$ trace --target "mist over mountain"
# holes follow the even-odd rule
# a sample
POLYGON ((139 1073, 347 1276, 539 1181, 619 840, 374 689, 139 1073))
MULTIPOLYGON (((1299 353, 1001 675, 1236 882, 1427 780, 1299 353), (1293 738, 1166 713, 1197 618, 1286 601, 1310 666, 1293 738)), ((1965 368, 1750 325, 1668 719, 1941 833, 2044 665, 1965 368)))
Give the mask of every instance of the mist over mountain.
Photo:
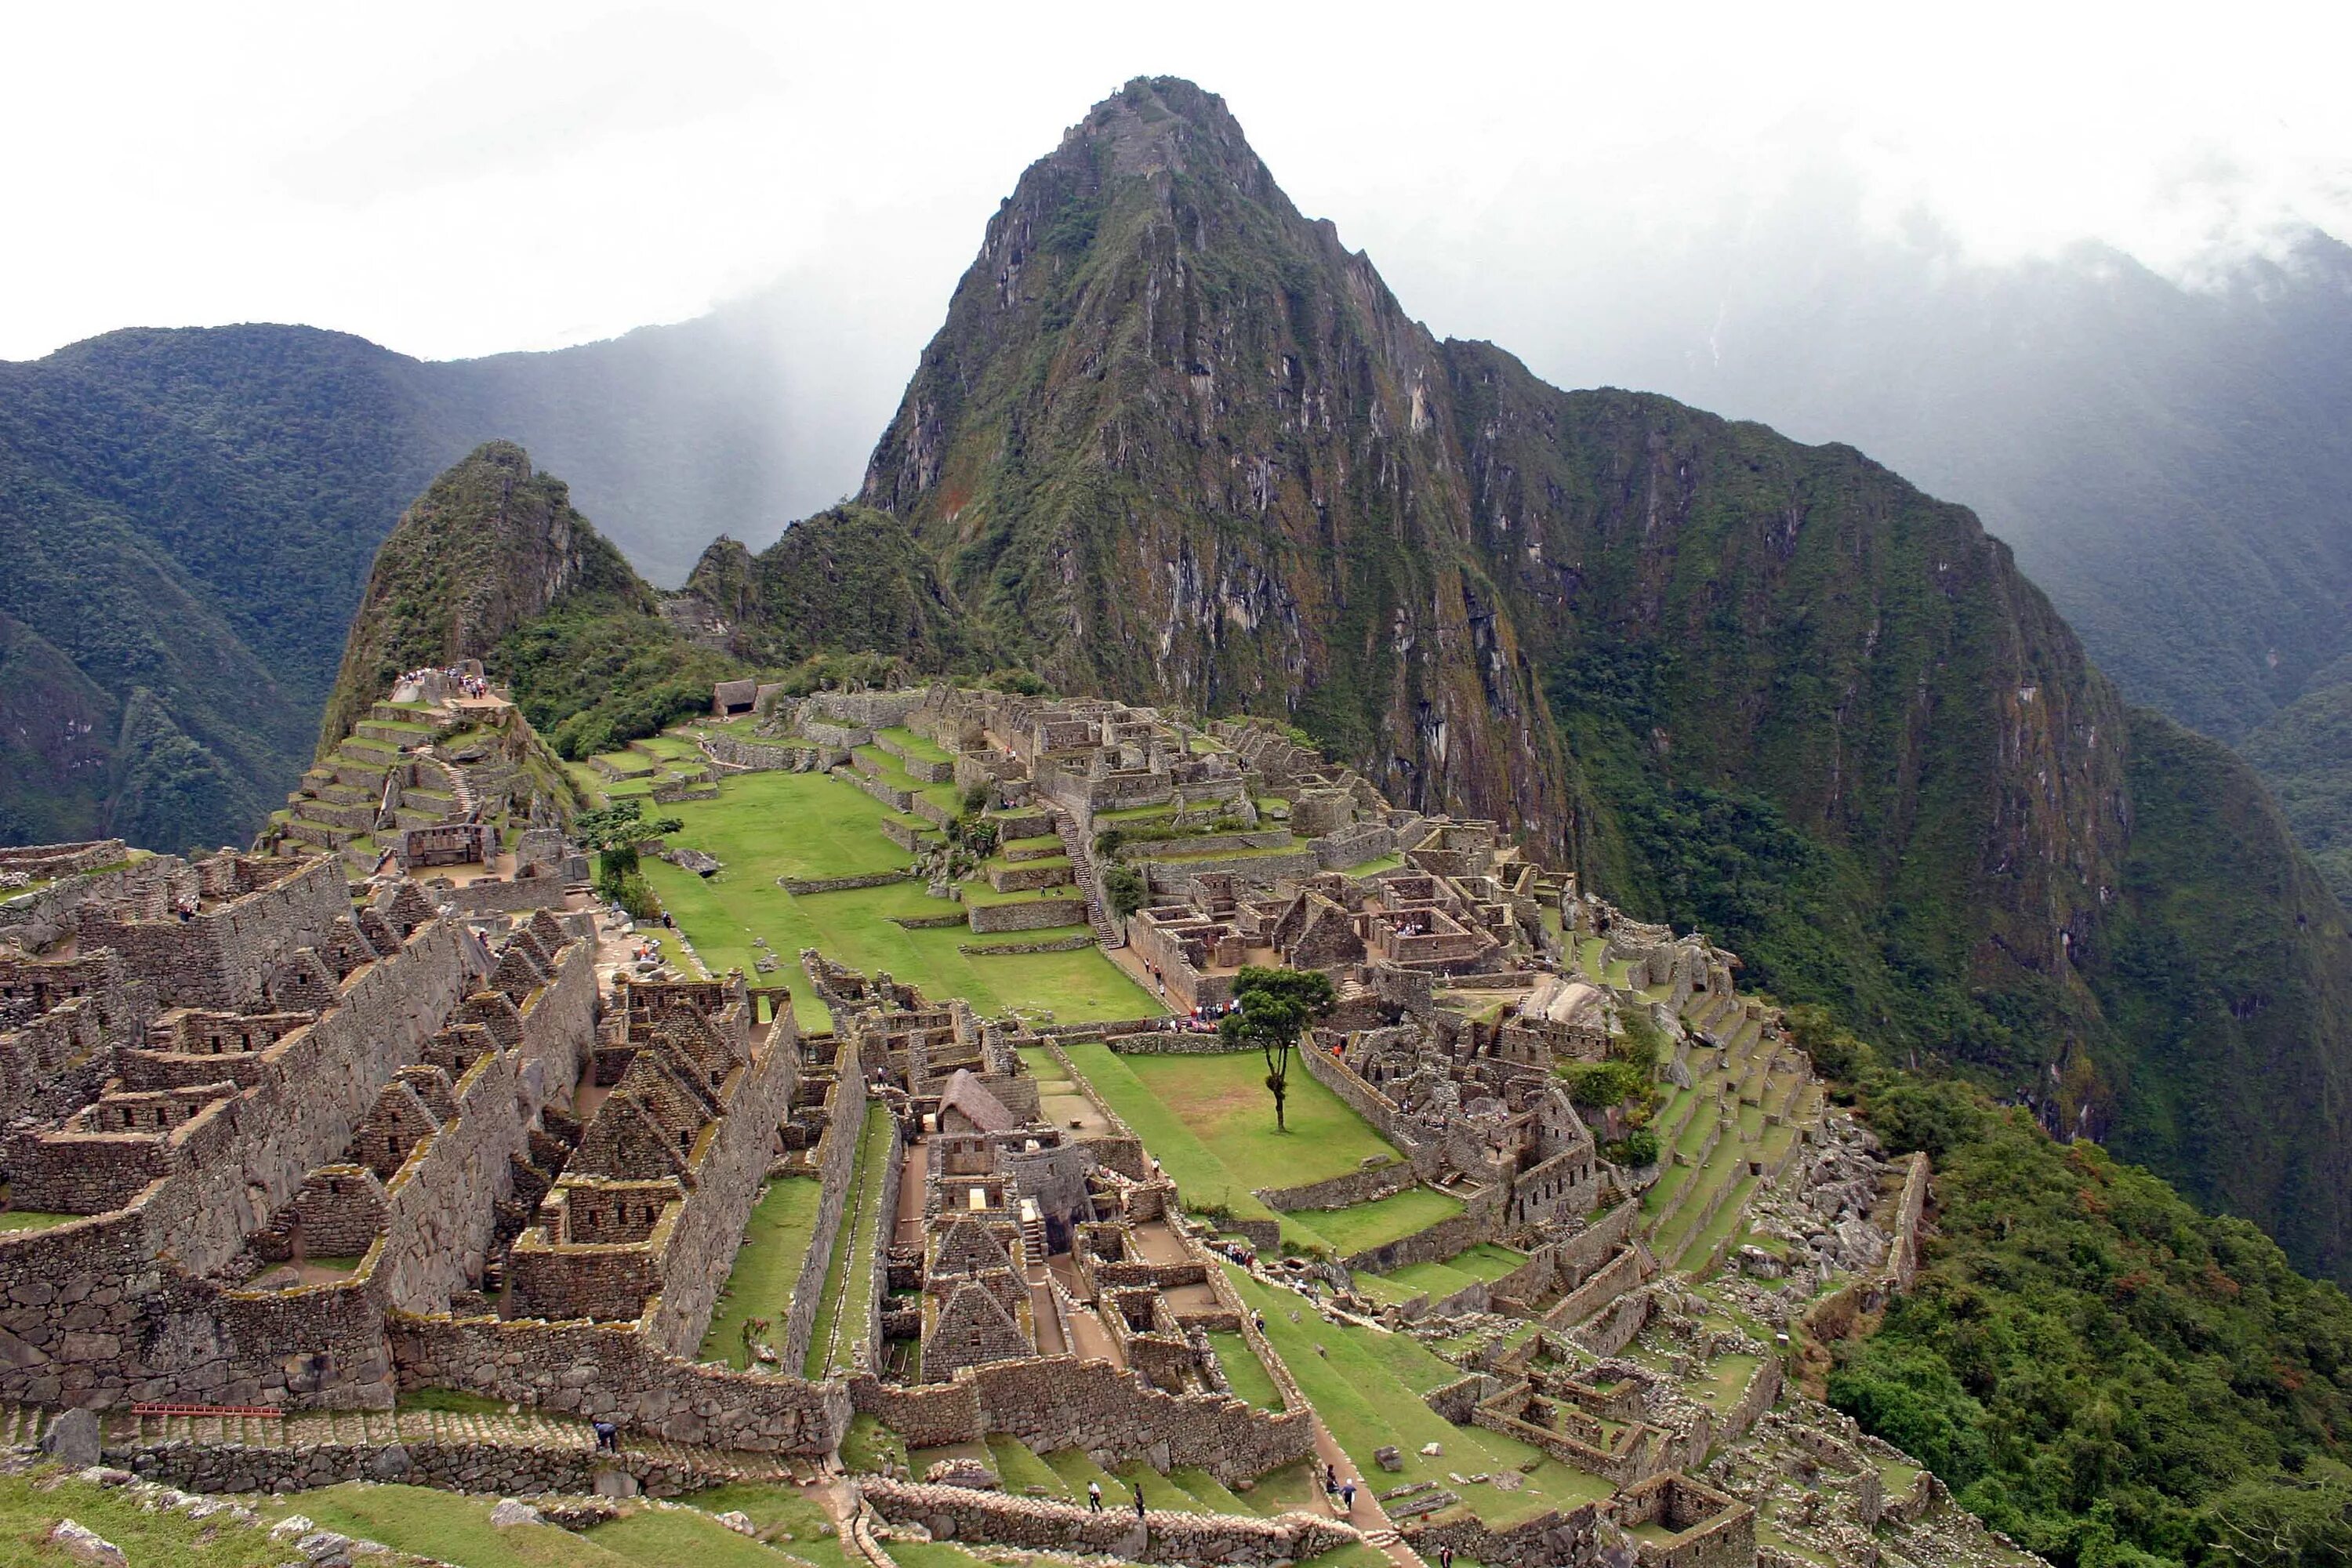
POLYGON ((110 833, 163 850, 248 839, 307 759, 370 561, 398 517, 432 475, 488 438, 520 437, 576 479, 573 491, 649 578, 681 583, 709 538, 722 531, 760 543, 844 493, 879 416, 823 393, 824 378, 797 368, 845 352, 861 310, 856 296, 798 292, 787 282, 727 312, 557 353, 422 363, 350 335, 290 325, 115 331, 0 373, 0 840, 41 841, 110 833))

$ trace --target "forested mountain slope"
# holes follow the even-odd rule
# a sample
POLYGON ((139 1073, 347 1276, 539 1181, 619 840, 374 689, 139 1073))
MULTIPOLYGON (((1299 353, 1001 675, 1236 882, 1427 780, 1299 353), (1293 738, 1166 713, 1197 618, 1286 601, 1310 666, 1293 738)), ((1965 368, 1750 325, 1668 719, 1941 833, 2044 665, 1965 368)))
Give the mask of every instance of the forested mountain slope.
POLYGON ((784 370, 710 347, 726 327, 719 318, 558 353, 436 363, 415 361, 347 334, 277 325, 111 332, 0 374, 0 842, 114 834, 159 849, 248 839, 305 763, 370 562, 404 507, 435 474, 488 438, 521 438, 570 475, 632 556, 672 582, 683 577, 702 541, 725 529, 771 535, 789 515, 776 500, 800 452, 775 426, 784 370))

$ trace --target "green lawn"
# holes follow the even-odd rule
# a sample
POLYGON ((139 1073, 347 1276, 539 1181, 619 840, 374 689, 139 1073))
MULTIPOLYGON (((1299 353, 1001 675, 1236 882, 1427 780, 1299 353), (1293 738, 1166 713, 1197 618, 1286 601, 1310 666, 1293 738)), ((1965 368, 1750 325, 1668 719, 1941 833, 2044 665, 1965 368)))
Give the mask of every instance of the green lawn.
POLYGON ((1224 1266, 1245 1304, 1263 1311, 1271 1341, 1332 1434, 1363 1473, 1391 1484, 1372 1455, 1380 1446, 1396 1446, 1406 1466, 1396 1484, 1460 1473, 1493 1472, 1539 1460, 1521 1491, 1501 1492, 1484 1483, 1455 1488, 1465 1502, 1491 1523, 1511 1524, 1551 1507, 1568 1508, 1611 1495, 1611 1483, 1548 1459, 1535 1447, 1475 1426, 1454 1426, 1431 1410, 1421 1394, 1462 1374, 1409 1336, 1326 1322, 1293 1293, 1260 1284, 1237 1267, 1224 1266), (1431 1440, 1443 1446, 1441 1457, 1425 1459, 1418 1450, 1431 1440))
POLYGON ((796 898, 777 885, 777 877, 814 879, 872 874, 904 868, 911 858, 879 833, 886 808, 853 786, 827 775, 770 772, 730 776, 719 784, 719 798, 662 807, 685 824, 672 842, 717 855, 726 868, 708 880, 658 860, 644 861, 644 875, 715 974, 740 966, 751 977, 758 953, 750 938, 764 937, 782 967, 775 975, 793 990, 795 1012, 803 1027, 824 1027, 830 1020, 800 971, 796 957, 803 947, 817 946, 836 961, 868 973, 885 969, 935 998, 961 995, 986 1014, 1015 1006, 1047 1010, 1060 1022, 1154 1016, 1163 1010, 1097 949, 1053 953, 965 955, 959 946, 973 938, 967 927, 908 931, 890 918, 952 913, 953 906, 929 898, 917 882, 796 898))
POLYGON ((1465 1205, 1457 1198, 1425 1186, 1415 1186, 1381 1199, 1340 1209, 1294 1211, 1284 1217, 1315 1235, 1344 1257, 1395 1241, 1463 1213, 1465 1205))
POLYGON ((699 1568, 793 1568, 784 1552, 738 1533, 696 1508, 666 1509, 644 1506, 576 1538, 648 1568, 670 1568, 689 1563, 699 1568))
POLYGON ((863 1568, 863 1561, 844 1553, 837 1536, 823 1533, 820 1528, 830 1521, 815 1496, 796 1487, 768 1484, 738 1483, 695 1492, 683 1500, 713 1514, 740 1510, 783 1552, 816 1568, 863 1568))
POLYGON ((878 1101, 867 1105, 855 1171, 855 1193, 850 1204, 856 1224, 844 1223, 837 1235, 807 1356, 805 1374, 818 1378, 854 1366, 856 1348, 863 1342, 864 1314, 870 1294, 878 1241, 879 1208, 891 1142, 891 1116, 878 1101), (846 1314, 838 1345, 831 1343, 835 1321, 846 1314))
POLYGON ((1286 1240, 1349 1254, 1405 1237, 1463 1210, 1459 1200, 1428 1188, 1414 1188, 1372 1203, 1339 1210, 1301 1211, 1276 1216, 1252 1194, 1259 1188, 1303 1184, 1353 1172, 1367 1156, 1395 1156, 1391 1148, 1345 1103, 1294 1064, 1286 1105, 1287 1132, 1276 1132, 1261 1057, 1255 1052, 1197 1056, 1118 1055, 1097 1044, 1067 1047, 1072 1060, 1134 1130, 1192 1203, 1223 1205, 1237 1218, 1278 1218, 1286 1240))
POLYGON ((1384 872, 1402 868, 1404 863, 1402 855, 1390 855, 1373 858, 1345 868, 1345 874, 1356 878, 1365 878, 1384 872))
POLYGON ((131 1563, 160 1568, 274 1568, 290 1554, 283 1545, 269 1539, 263 1528, 241 1528, 219 1519, 198 1522, 179 1512, 150 1512, 119 1490, 68 1479, 48 1487, 57 1471, 0 1475, 0 1563, 69 1566, 76 1561, 43 1541, 59 1521, 70 1518, 121 1548, 131 1563))
POLYGON ((950 754, 934 742, 903 727, 892 727, 875 731, 877 739, 887 737, 915 760, 931 763, 949 763, 953 760, 950 754))
MULTIPOLYGON (((1221 1162, 1251 1188, 1305 1184, 1355 1171, 1368 1156, 1396 1157, 1396 1152, 1371 1127, 1295 1060, 1287 1076, 1286 1132, 1276 1131, 1272 1100, 1263 1082, 1266 1068, 1258 1051, 1208 1055, 1132 1056, 1117 1058, 1137 1080, 1174 1110, 1195 1134, 1213 1146, 1221 1162)), ((1088 1060, 1077 1064, 1091 1075, 1088 1060)))
POLYGON ((1451 1295, 1476 1282, 1496 1279, 1526 1263, 1527 1256, 1495 1243, 1481 1243, 1445 1261, 1411 1264, 1381 1278, 1392 1294, 1381 1299, 1409 1299, 1412 1295, 1426 1291, 1433 1300, 1451 1295))
POLYGON ((1210 1341, 1234 1395, 1263 1408, 1278 1411, 1285 1406, 1278 1387, 1243 1333, 1231 1331, 1210 1331, 1210 1341))
POLYGON ((743 1324, 752 1317, 767 1318, 772 1325, 767 1342, 775 1349, 791 1306, 792 1293, 814 1232, 823 1184, 813 1177, 789 1176, 771 1183, 751 1214, 744 1242, 738 1253, 699 1355, 706 1361, 723 1361, 740 1370, 751 1364, 742 1336, 743 1324))
MULTIPOLYGON (((552 1525, 521 1525, 500 1529, 488 1524, 488 1514, 497 1499, 407 1486, 346 1484, 303 1492, 268 1511, 278 1516, 299 1512, 323 1527, 355 1538, 376 1541, 402 1551, 478 1568, 611 1568, 645 1559, 613 1552, 552 1525)), ((281 1546, 273 1561, 282 1561, 290 1553, 281 1546)), ((133 1563, 147 1563, 154 1559, 133 1556, 133 1563)))

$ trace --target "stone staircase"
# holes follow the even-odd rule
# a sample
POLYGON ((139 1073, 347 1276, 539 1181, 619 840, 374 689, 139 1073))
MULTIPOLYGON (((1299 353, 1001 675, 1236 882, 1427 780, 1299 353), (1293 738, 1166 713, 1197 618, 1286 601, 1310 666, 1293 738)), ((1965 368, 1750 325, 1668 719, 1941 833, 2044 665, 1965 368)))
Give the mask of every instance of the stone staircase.
POLYGON ((1090 854, 1074 816, 1057 810, 1054 816, 1055 831, 1062 841, 1070 862, 1073 879, 1085 897, 1089 924, 1101 945, 1113 948, 1124 945, 1124 933, 1111 920, 1103 904, 1090 854))
POLYGON ((477 797, 466 776, 466 770, 444 759, 434 746, 428 745, 418 749, 418 755, 439 770, 447 781, 455 804, 449 820, 462 822, 470 819, 477 805, 477 797))

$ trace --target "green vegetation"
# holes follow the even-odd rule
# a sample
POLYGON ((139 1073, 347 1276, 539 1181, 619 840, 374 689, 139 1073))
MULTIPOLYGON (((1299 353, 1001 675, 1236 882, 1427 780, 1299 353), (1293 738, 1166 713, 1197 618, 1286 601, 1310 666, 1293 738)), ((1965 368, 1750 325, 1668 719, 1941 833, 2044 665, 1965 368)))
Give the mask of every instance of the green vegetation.
POLYGON ((1329 1013, 1336 994, 1330 978, 1318 971, 1244 967, 1234 978, 1234 994, 1241 1010, 1219 1019, 1219 1034, 1229 1047, 1237 1051, 1258 1050, 1265 1065, 1265 1085, 1273 1099, 1276 1131, 1286 1131, 1285 1108, 1294 1048, 1315 1020, 1329 1013))
POLYGON ((751 1212, 742 1247, 739 1250, 700 1352, 703 1361, 723 1361, 740 1369, 751 1366, 752 1360, 744 1332, 753 1320, 763 1320, 771 1326, 762 1339, 772 1348, 780 1349, 782 1324, 791 1309, 793 1290, 814 1236, 823 1185, 812 1177, 786 1176, 771 1182, 751 1212))
POLYGON ((893 1137, 893 1121, 887 1109, 877 1101, 867 1105, 861 1131, 851 1197, 836 1238, 808 1352, 805 1374, 814 1379, 849 1370, 864 1338, 884 1216, 880 1210, 893 1137))
POLYGON ((1278 1218, 1285 1240, 1301 1247, 1349 1254, 1393 1241, 1463 1211, 1459 1201, 1432 1188, 1413 1187, 1381 1200, 1339 1210, 1297 1211, 1277 1216, 1254 1195, 1256 1189, 1308 1184, 1360 1169, 1365 1161, 1394 1161, 1396 1152, 1348 1106, 1313 1079, 1302 1076, 1289 1087, 1290 1128, 1277 1131, 1266 1119, 1262 1060, 1258 1053, 1120 1056, 1099 1044, 1066 1046, 1073 1062, 1140 1138, 1195 1208, 1210 1207, 1242 1219, 1278 1218))
MULTIPOLYGON (((1262 1060, 1255 1051, 1204 1055, 1116 1055, 1101 1045, 1079 1044, 1065 1047, 1073 1062, 1130 1124, 1189 1194, 1192 1187, 1160 1144, 1191 1142, 1209 1150, 1227 1181, 1245 1189, 1304 1184, 1350 1173, 1368 1159, 1396 1160, 1398 1154, 1372 1128, 1321 1084, 1302 1075, 1290 1088, 1292 1127, 1278 1132, 1267 1114, 1262 1060)), ((1199 1195, 1216 1202, 1222 1195, 1212 1190, 1199 1195)))
POLYGON ((1232 1331, 1211 1331, 1210 1341, 1234 1394, 1265 1409, 1281 1410, 1285 1404, 1276 1383, 1244 1334, 1232 1331))
POLYGON ((2275 1245, 2244 1220, 2202 1215, 2149 1173, 2118 1163, 2094 1144, 2057 1145, 2021 1111, 1994 1109, 1963 1088, 1880 1077, 1865 1093, 1871 1125, 1894 1149, 1925 1148, 1937 1164, 1938 1228, 1916 1291, 1895 1301, 1875 1336, 1838 1348, 1830 1398, 1936 1471, 1973 1509, 2033 1550, 2068 1565, 2340 1562, 2352 1544, 2352 1304, 2337 1288, 2297 1277, 2275 1245))
MULTIPOLYGON (((402 1485, 345 1484, 304 1492, 270 1510, 279 1516, 299 1512, 323 1527, 358 1539, 376 1541, 401 1550, 478 1568, 617 1568, 632 1559, 606 1551, 551 1524, 492 1527, 488 1519, 496 1500, 402 1485)), ((276 1561, 283 1561, 287 1552, 280 1546, 276 1561)))
POLYGON ((147 1511, 121 1491, 61 1477, 55 1469, 0 1475, 0 1562, 65 1566, 74 1560, 43 1543, 50 1529, 68 1517, 121 1549, 130 1563, 151 1568, 276 1568, 288 1556, 284 1547, 269 1539, 264 1528, 225 1527, 219 1521, 198 1522, 177 1511, 147 1511))
MULTIPOLYGON (((986 1013, 1019 1007, 1049 1010, 1058 1021, 1150 1016, 1164 1010, 1096 948, 1052 953, 966 955, 959 948, 975 939, 966 926, 911 931, 894 923, 893 917, 932 917, 954 911, 912 882, 800 897, 782 890, 778 877, 820 880, 903 869, 908 857, 878 830, 885 808, 852 785, 821 774, 767 772, 727 777, 718 798, 667 806, 683 823, 673 841, 716 855, 726 869, 707 879, 660 861, 645 861, 640 873, 715 973, 735 966, 751 975, 760 952, 750 939, 762 936, 781 962, 796 967, 798 952, 813 945, 837 961, 869 972, 882 968, 937 996, 961 995, 986 1013)), ((824 1026, 826 1011, 794 972, 794 1010, 803 1027, 824 1026)), ((967 886, 976 902, 987 889, 967 886)))
POLYGON ((1284 1216, 1286 1226, 1301 1229, 1344 1257, 1396 1240, 1462 1214, 1465 1207, 1459 1199, 1427 1186, 1415 1186, 1380 1199, 1342 1208, 1292 1211, 1284 1216))
POLYGON ((1567 1508, 1609 1495, 1610 1483, 1545 1459, 1538 1449, 1475 1426, 1453 1426, 1430 1409, 1421 1395, 1462 1375, 1456 1368, 1406 1335, 1324 1321, 1288 1292, 1272 1289, 1227 1264, 1228 1274, 1245 1304, 1264 1313, 1270 1341, 1335 1437, 1366 1476, 1381 1476, 1373 1450, 1392 1444, 1405 1458, 1401 1481, 1533 1467, 1526 1489, 1503 1493, 1484 1483, 1454 1488, 1467 1504, 1491 1523, 1508 1524, 1554 1507, 1567 1508), (1430 1440, 1443 1444, 1444 1457, 1428 1460, 1417 1451, 1430 1440))

